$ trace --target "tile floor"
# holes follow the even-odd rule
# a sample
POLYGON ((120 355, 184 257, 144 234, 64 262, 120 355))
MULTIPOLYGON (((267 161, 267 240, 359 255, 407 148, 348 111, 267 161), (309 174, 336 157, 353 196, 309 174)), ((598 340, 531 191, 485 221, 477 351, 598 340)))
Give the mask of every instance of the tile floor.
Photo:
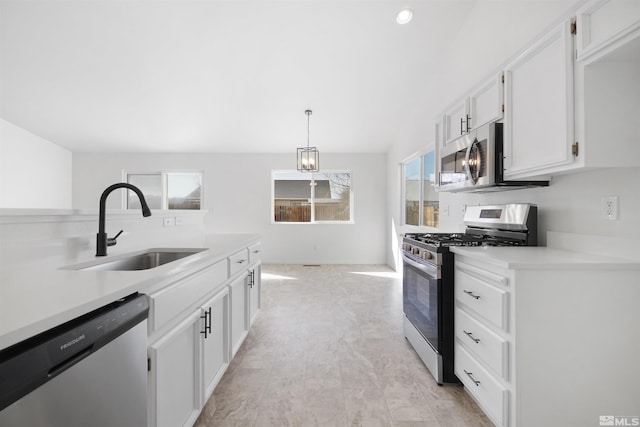
POLYGON ((440 427, 459 426, 480 427, 493 425, 460 386, 450 385, 438 386, 403 336, 402 325, 402 294, 401 281, 392 270, 384 266, 350 266, 346 265, 311 267, 296 265, 263 265, 262 309, 248 336, 196 422, 196 427, 251 426, 421 426, 440 427))

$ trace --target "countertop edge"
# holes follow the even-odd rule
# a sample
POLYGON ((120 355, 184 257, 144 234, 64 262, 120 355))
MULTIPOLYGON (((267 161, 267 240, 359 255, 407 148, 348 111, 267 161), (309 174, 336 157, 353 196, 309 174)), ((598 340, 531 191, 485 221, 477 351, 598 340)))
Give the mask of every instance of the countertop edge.
POLYGON ((640 270, 640 262, 624 259, 595 255, 576 251, 538 246, 540 247, 453 247, 449 248, 453 253, 492 264, 497 267, 508 269, 531 270, 561 270, 574 269, 578 267, 582 270, 640 270), (536 256, 525 260, 526 254, 532 254, 536 256))

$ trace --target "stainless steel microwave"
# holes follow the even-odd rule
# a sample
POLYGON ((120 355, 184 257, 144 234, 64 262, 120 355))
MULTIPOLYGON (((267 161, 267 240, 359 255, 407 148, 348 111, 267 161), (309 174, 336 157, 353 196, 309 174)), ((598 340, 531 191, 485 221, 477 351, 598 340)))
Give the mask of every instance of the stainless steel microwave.
POLYGON ((438 190, 451 192, 464 191, 487 192, 549 185, 549 181, 504 181, 503 156, 503 123, 489 123, 478 128, 449 143, 440 150, 438 158, 438 190))

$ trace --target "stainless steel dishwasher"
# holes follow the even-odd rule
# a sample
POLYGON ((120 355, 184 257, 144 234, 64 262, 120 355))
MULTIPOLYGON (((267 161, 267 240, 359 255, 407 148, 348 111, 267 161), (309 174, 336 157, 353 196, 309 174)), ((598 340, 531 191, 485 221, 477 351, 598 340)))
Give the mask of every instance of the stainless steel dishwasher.
POLYGON ((134 294, 22 342, 0 351, 0 426, 7 427, 42 426, 53 427, 64 426, 143 427, 147 425, 147 320, 149 308, 148 297, 143 294, 134 294))

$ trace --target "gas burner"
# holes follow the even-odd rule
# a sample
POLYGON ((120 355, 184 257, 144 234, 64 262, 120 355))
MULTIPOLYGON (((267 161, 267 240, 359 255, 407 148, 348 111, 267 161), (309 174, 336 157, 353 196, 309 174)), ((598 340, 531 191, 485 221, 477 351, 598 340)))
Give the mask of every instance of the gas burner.
POLYGON ((405 235, 409 238, 420 242, 438 247, 459 246, 480 246, 484 241, 484 237, 469 234, 459 233, 433 233, 415 234, 416 233, 405 235))

